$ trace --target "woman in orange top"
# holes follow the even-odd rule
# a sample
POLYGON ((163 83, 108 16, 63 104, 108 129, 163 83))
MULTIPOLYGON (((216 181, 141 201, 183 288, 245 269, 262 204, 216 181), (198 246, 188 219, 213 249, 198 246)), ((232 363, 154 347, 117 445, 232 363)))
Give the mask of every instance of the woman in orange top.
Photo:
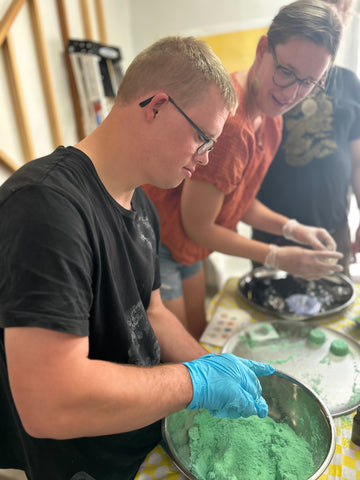
POLYGON ((175 189, 163 190, 147 185, 143 187, 158 209, 161 222, 161 295, 167 307, 173 311, 195 337, 199 338, 206 325, 204 304, 205 294, 205 281, 202 261, 213 251, 251 259, 308 279, 315 279, 343 268, 327 260, 341 258, 341 253, 335 252, 336 244, 326 230, 304 225, 268 209, 255 198, 261 183, 280 143, 282 127, 282 115, 315 89, 321 88, 322 81, 336 54, 341 34, 341 25, 337 16, 328 5, 319 0, 298 0, 280 9, 273 21, 266 36, 262 36, 258 43, 254 62, 249 70, 231 74, 238 95, 239 105, 234 117, 229 118, 216 145, 211 139, 211 132, 205 132, 189 118, 178 105, 178 110, 193 126, 195 134, 205 142, 195 153, 204 159, 196 171, 188 171, 186 180, 175 189), (236 232, 236 225, 241 220, 258 229, 285 236, 313 248, 291 247, 278 247, 243 237, 236 232))

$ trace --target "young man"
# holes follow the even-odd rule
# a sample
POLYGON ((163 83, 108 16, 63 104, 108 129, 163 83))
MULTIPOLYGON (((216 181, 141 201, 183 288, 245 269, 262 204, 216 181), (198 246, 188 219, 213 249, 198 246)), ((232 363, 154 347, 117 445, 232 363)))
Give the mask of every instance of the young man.
POLYGON ((159 294, 160 281, 158 260, 159 226, 156 211, 139 186, 149 182, 163 188, 174 187, 193 174, 197 165, 208 163, 208 152, 220 134, 227 117, 236 110, 237 100, 229 75, 207 45, 192 38, 169 37, 156 43, 137 56, 126 72, 112 111, 98 128, 74 147, 60 147, 48 156, 29 163, 13 175, 0 189, 0 333, 0 400, 3 448, 0 453, 0 468, 19 468, 25 471, 29 480, 133 479, 145 456, 160 440, 160 419, 179 409, 205 407, 217 416, 266 415, 267 409, 257 376, 274 372, 272 367, 227 355, 209 355, 186 331, 177 319, 164 307, 159 294))

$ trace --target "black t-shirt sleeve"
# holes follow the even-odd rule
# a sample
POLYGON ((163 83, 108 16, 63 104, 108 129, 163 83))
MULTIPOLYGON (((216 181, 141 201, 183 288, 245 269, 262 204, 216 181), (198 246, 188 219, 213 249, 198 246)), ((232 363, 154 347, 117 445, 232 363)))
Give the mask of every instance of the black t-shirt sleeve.
POLYGON ((76 208, 67 200, 50 188, 37 188, 27 187, 11 195, 0 208, 0 272, 0 327, 21 326, 35 326, 85 336, 89 333, 88 318, 92 297, 91 283, 92 277, 92 256, 85 238, 86 226, 76 208))

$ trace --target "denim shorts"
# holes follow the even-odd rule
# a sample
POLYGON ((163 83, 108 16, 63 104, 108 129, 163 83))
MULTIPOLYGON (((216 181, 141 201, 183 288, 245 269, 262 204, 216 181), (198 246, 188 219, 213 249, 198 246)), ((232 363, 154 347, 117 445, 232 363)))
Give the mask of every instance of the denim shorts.
POLYGON ((182 280, 183 280, 197 273, 202 268, 202 262, 200 261, 188 266, 175 261, 172 257, 169 249, 162 244, 160 244, 159 254, 161 283, 160 290, 161 297, 163 301, 169 301, 181 297, 183 293, 182 288, 182 280))

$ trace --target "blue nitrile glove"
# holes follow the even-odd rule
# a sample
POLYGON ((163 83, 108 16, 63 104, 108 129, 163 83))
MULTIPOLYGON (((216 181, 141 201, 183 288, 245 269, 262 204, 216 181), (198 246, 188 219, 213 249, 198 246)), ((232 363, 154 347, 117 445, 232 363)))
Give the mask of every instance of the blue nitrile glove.
POLYGON ((189 370, 193 386, 193 398, 187 408, 191 409, 206 408, 214 417, 227 417, 231 418, 246 417, 253 415, 257 415, 262 418, 267 416, 268 410, 267 404, 261 394, 262 390, 258 377, 272 374, 275 370, 271 365, 240 358, 229 353, 209 354, 184 364, 189 370))

